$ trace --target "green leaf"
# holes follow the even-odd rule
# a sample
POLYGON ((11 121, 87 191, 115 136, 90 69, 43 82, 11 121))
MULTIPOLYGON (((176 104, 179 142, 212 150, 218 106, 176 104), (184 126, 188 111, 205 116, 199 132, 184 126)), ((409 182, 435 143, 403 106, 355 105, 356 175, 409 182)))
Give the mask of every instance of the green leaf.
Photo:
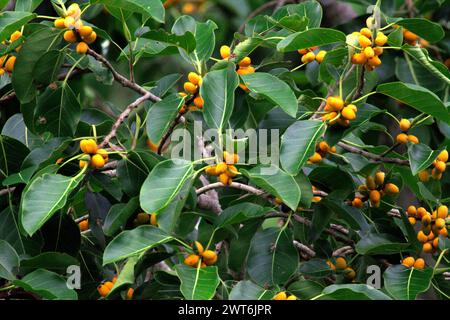
POLYGON ((277 44, 277 50, 283 52, 295 51, 299 49, 308 48, 316 46, 321 46, 334 43, 339 42, 345 43, 346 39, 346 35, 342 32, 337 30, 325 28, 312 28, 305 31, 295 33, 288 36, 282 40, 277 44))
POLYGON ((301 300, 309 300, 321 294, 323 290, 324 286, 317 281, 312 280, 300 279, 300 280, 293 282, 287 289, 288 292, 295 295, 295 296, 301 300))
POLYGON ((264 42, 264 39, 259 37, 252 37, 238 43, 234 49, 233 52, 234 56, 234 60, 237 62, 241 61, 243 58, 248 56, 258 47, 264 42))
POLYGON ((203 113, 206 124, 211 128, 218 129, 220 134, 224 128, 225 128, 233 110, 234 104, 234 92, 238 85, 238 78, 234 69, 234 65, 230 64, 227 68, 208 72, 206 76, 203 79, 203 83, 200 89, 200 94, 204 101, 203 113))
POLYGON ((249 280, 242 280, 235 285, 231 291, 229 296, 229 300, 268 300, 272 299, 276 292, 272 290, 268 290, 256 284, 249 280))
POLYGON ((127 11, 148 15, 153 18, 156 22, 164 23, 165 10, 161 1, 159 0, 91 0, 91 3, 101 3, 113 8, 121 9, 127 11))
POLYGON ((23 120, 23 116, 21 113, 17 113, 8 119, 2 129, 2 135, 18 140, 28 147, 32 148, 36 146, 41 144, 42 142, 41 138, 31 133, 29 129, 27 128, 23 120))
POLYGON ((20 171, 21 165, 24 160, 29 153, 28 148, 23 144, 17 140, 14 139, 7 136, 0 135, 0 177, 4 177, 20 171))
POLYGON ((139 201, 138 196, 130 199, 127 203, 119 203, 112 206, 111 207, 105 219, 103 226, 103 230, 106 236, 113 236, 120 228, 124 226, 130 217, 135 213, 139 206, 139 201))
MULTIPOLYGON (((424 67, 428 69, 431 73, 441 80, 442 80, 448 85, 450 85, 450 72, 446 66, 439 61, 435 61, 430 58, 427 50, 417 47, 408 45, 404 45, 402 48, 405 53, 412 57, 424 67)), ((417 75, 418 77, 422 77, 424 75, 417 75)))
POLYGON ((173 160, 169 159, 159 163, 155 166, 142 185, 140 192, 140 203, 143 210, 149 213, 157 212, 167 207, 176 196, 186 181, 192 177, 193 173, 193 164, 188 161, 179 159, 173 160))
POLYGON ((402 46, 403 40, 403 30, 400 28, 399 28, 395 30, 388 35, 388 44, 391 46, 398 47, 402 46))
POLYGON ((394 22, 395 23, 416 34, 422 38, 432 43, 440 41, 445 35, 444 31, 440 24, 431 21, 427 19, 421 18, 406 18, 394 22))
POLYGON ((211 56, 214 50, 215 42, 215 36, 214 32, 218 27, 213 21, 209 20, 204 23, 197 22, 197 26, 195 32, 196 44, 195 55, 195 59, 206 62, 211 56))
POLYGON ((325 287, 322 293, 322 297, 330 299, 341 300, 392 300, 391 298, 382 292, 372 287, 365 284, 336 284, 325 287))
POLYGON ((45 252, 33 257, 21 260, 21 268, 41 268, 51 270, 63 271, 65 273, 68 267, 72 265, 78 265, 80 264, 78 260, 72 256, 66 253, 56 252, 45 252))
POLYGON ((18 30, 24 25, 36 17, 36 15, 32 13, 28 12, 19 11, 16 9, 18 11, 8 11, 0 13, 0 42, 4 40, 9 38, 12 33, 18 30))
POLYGON ((34 234, 54 213, 65 206, 67 199, 69 195, 83 178, 85 175, 79 174, 74 177, 68 177, 58 174, 51 174, 47 173, 32 181, 28 187, 24 192, 22 196, 20 207, 21 222, 24 229, 30 236, 34 234))
POLYGON ((421 144, 409 144, 408 149, 408 155, 410 163, 411 169, 412 174, 415 175, 429 167, 432 163, 437 157, 441 151, 434 151, 425 144, 419 143, 421 144))
POLYGON ((285 82, 274 76, 268 73, 257 72, 252 74, 242 75, 241 78, 250 91, 258 94, 280 107, 289 115, 295 118, 297 113, 298 107, 297 100, 292 90, 285 82))
POLYGON ((289 16, 299 16, 308 18, 308 28, 316 28, 320 27, 321 22, 323 14, 321 4, 317 1, 313 0, 309 0, 298 4, 290 4, 283 6, 276 11, 273 15, 274 19, 280 20, 284 17, 289 16))
MULTIPOLYGON (((191 196, 192 186, 194 182, 194 178, 190 180, 186 181, 175 198, 173 199, 172 203, 162 210, 158 212, 157 221, 159 229, 160 228, 166 232, 172 234, 174 230, 179 224, 179 219, 182 211, 187 200, 191 196)), ((182 227, 185 224, 181 224, 182 227)))
POLYGON ((324 122, 311 120, 305 120, 303 121, 298 121, 288 127, 281 139, 280 161, 283 168, 289 173, 293 175, 297 174, 310 157, 314 154, 318 140, 322 137, 326 130, 326 125, 324 122))
POLYGON ((32 12, 44 1, 42 0, 17 0, 16 2, 15 11, 21 11, 32 12))
POLYGON ((170 241, 174 238, 155 226, 147 225, 143 225, 134 229, 125 231, 122 232, 111 241, 105 249, 103 256, 103 265, 111 263, 125 259, 129 257, 141 254, 150 249, 170 241))
POLYGON ((30 102, 35 98, 37 90, 34 82, 33 73, 36 65, 40 58, 47 52, 57 47, 61 40, 62 31, 48 28, 42 28, 28 36, 19 54, 18 54, 12 77, 12 84, 18 98, 22 104, 30 102))
POLYGON ((366 220, 363 214, 356 208, 342 203, 343 202, 333 200, 326 197, 321 200, 320 204, 328 208, 328 210, 333 211, 336 215, 347 223, 352 229, 357 230, 365 231, 370 229, 370 226, 366 220))
POLYGON ((68 288, 65 278, 53 272, 43 269, 37 269, 19 280, 16 280, 12 283, 15 285, 21 287, 26 291, 35 293, 40 296, 46 299, 53 300, 77 300, 77 294, 75 290, 68 288))
POLYGON ((213 298, 220 281, 218 273, 218 268, 215 266, 211 266, 203 268, 196 268, 185 265, 178 264, 175 267, 176 272, 181 282, 180 289, 184 297, 189 300, 209 300, 213 298))
POLYGON ((355 246, 356 252, 363 255, 384 254, 392 254, 399 253, 406 250, 409 246, 409 243, 404 243, 400 242, 390 234, 381 234, 369 233, 362 238, 355 246))
POLYGON ((209 20, 205 22, 198 22, 190 16, 186 15, 178 18, 175 22, 172 28, 173 33, 180 36, 188 32, 194 34, 196 42, 196 47, 193 53, 187 54, 180 50, 181 56, 188 62, 194 65, 198 72, 201 67, 201 63, 208 61, 214 51, 215 41, 215 36, 214 32, 218 27, 213 21, 209 20))
POLYGON ((196 40, 193 33, 188 31, 181 35, 171 34, 162 29, 158 30, 151 30, 143 35, 144 39, 149 39, 163 43, 168 45, 173 46, 184 49, 188 54, 192 52, 196 47, 196 40))
POLYGON ((248 220, 264 216, 271 208, 265 208, 259 205, 248 202, 244 202, 229 207, 222 211, 217 219, 214 224, 217 229, 227 227, 225 226, 241 223, 248 220))
POLYGON ((178 97, 175 93, 166 97, 160 101, 154 104, 150 109, 147 115, 147 121, 146 125, 147 130, 147 134, 150 140, 156 144, 160 141, 170 126, 173 120, 184 103, 185 98, 178 97))
POLYGON ((8 280, 15 280, 15 273, 17 272, 16 268, 19 266, 20 262, 19 257, 17 253, 13 247, 7 242, 3 240, 0 240, 0 253, 1 251, 0 260, 0 278, 8 280))
POLYGON ((294 274, 298 267, 298 253, 293 244, 293 239, 291 231, 286 228, 268 228, 255 234, 252 240, 251 247, 248 255, 247 270, 250 277, 258 284, 262 286, 280 285, 283 284, 294 274))
POLYGON ((325 276, 329 275, 332 271, 324 259, 323 259, 314 258, 307 261, 305 261, 301 263, 299 268, 299 272, 305 275, 316 278, 322 278, 325 276))
POLYGON ((107 298, 112 297, 116 294, 114 293, 120 292, 124 287, 125 286, 129 287, 130 285, 134 284, 135 280, 135 272, 134 274, 136 264, 139 260, 138 257, 134 256, 136 257, 130 257, 122 269, 119 274, 116 282, 115 282, 113 287, 109 293, 108 292, 107 298))
POLYGON ((383 275, 385 287, 388 293, 396 299, 403 300, 414 300, 418 294, 426 291, 430 286, 433 275, 433 269, 428 267, 424 269, 408 268, 402 265, 389 266, 383 275))
POLYGON ((59 50, 50 50, 40 57, 35 66, 33 72, 33 76, 36 82, 40 83, 44 85, 48 85, 56 80, 59 74, 62 64, 64 61, 64 52, 59 50))
POLYGON ((25 255, 30 255, 39 254, 41 250, 41 243, 37 237, 29 238, 24 236, 18 222, 18 216, 16 208, 7 206, 0 214, 0 239, 8 242, 15 250, 20 256, 25 255))
POLYGON ((34 129, 39 133, 50 132, 57 136, 74 136, 81 114, 81 106, 75 94, 69 86, 66 85, 58 87, 55 91, 53 88, 47 88, 45 92, 41 95, 38 98, 36 107, 34 111, 34 129))
POLYGON ((386 95, 412 107, 421 112, 423 112, 443 121, 450 124, 450 114, 440 99, 432 92, 424 88, 417 85, 401 83, 402 82, 393 82, 379 85, 376 92, 386 95))
POLYGON ((248 177, 251 182, 275 196, 279 198, 289 207, 293 210, 296 210, 301 197, 301 190, 293 177, 274 165, 266 167, 264 166, 258 166, 249 170, 243 169, 240 170, 244 175, 248 177))

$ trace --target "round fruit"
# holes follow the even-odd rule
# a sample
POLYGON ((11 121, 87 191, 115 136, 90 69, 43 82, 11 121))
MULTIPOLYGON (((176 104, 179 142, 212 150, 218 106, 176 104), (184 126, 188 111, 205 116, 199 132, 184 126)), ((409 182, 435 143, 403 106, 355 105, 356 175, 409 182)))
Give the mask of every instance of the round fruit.
POLYGON ((448 161, 449 157, 449 154, 447 150, 444 150, 438 155, 437 160, 444 162, 444 163, 448 161))
POLYGON ((303 55, 301 59, 302 63, 308 63, 314 61, 316 57, 314 53, 315 52, 309 52, 304 55, 303 55))
POLYGON ((219 180, 222 184, 226 185, 230 185, 232 181, 230 177, 225 173, 223 173, 219 175, 219 180))
POLYGON ((102 284, 97 287, 97 291, 98 291, 101 297, 106 297, 110 291, 110 289, 106 286, 102 284))
POLYGON ((280 292, 276 294, 273 298, 273 300, 286 300, 287 298, 287 296, 285 292, 280 292))
POLYGON ((246 67, 250 66, 251 62, 251 61, 250 57, 245 57, 237 64, 241 67, 246 67))
POLYGON ((423 269, 425 267, 425 263, 424 259, 420 258, 418 258, 415 262, 413 266, 414 268, 419 269, 423 269))
POLYGON ((89 36, 83 37, 84 42, 86 42, 87 44, 91 44, 96 41, 97 35, 95 31, 93 31, 89 36))
POLYGON ((352 120, 356 119, 356 114, 352 108, 348 107, 344 107, 341 112, 342 117, 343 117, 348 120, 352 120))
POLYGON ((317 152, 315 152, 308 160, 312 163, 318 163, 322 160, 322 156, 317 152))
POLYGON ((419 139, 416 136, 412 135, 408 135, 408 141, 414 144, 418 144, 419 143, 419 139))
POLYGON ((5 70, 8 72, 13 72, 14 67, 16 59, 16 56, 10 56, 6 62, 5 65, 5 70))
POLYGON ((419 175, 419 179, 421 182, 425 182, 429 181, 429 172, 428 170, 424 170, 420 172, 419 171, 418 177, 419 175))
POLYGON ((188 80, 195 85, 198 85, 199 81, 201 78, 197 73, 193 72, 189 72, 188 76, 188 80))
POLYGON ((331 96, 327 98, 327 104, 331 107, 336 111, 339 111, 343 109, 344 105, 344 101, 338 96, 331 96))
POLYGON ((337 269, 345 269, 347 266, 346 260, 342 257, 338 257, 337 259, 336 257, 335 265, 337 269))
POLYGON ((65 28, 65 19, 63 18, 59 18, 54 21, 54 25, 55 27, 60 29, 65 28))
POLYGON ((79 54, 86 54, 89 49, 89 46, 84 42, 79 42, 76 47, 76 52, 79 54))
POLYGON ((149 222, 150 218, 148 214, 146 213, 139 213, 137 216, 137 220, 140 225, 145 224, 147 224, 149 222))
POLYGON ((325 50, 320 50, 322 51, 319 51, 315 58, 318 63, 322 63, 322 62, 324 59, 327 53, 325 50))
POLYGON ((416 260, 412 257, 406 257, 406 258, 402 260, 402 265, 403 265, 408 268, 412 267, 414 265, 415 261, 416 260))
POLYGON ((191 94, 195 94, 196 93, 198 89, 197 85, 194 84, 190 82, 185 82, 184 85, 184 90, 189 93, 191 94))
POLYGON ((384 184, 385 177, 385 173, 381 171, 378 171, 375 175, 375 181, 376 185, 380 186, 384 184))
POLYGON ((408 142, 408 135, 405 134, 405 133, 401 133, 397 135, 396 140, 398 143, 405 144, 408 142))
POLYGON ((152 213, 150 216, 150 221, 151 225, 156 226, 158 226, 157 219, 157 215, 156 213, 152 213))
POLYGON ((438 207, 437 214, 438 218, 440 218, 445 219, 448 215, 448 207, 444 205, 438 207))
POLYGON ((356 276, 356 272, 350 267, 346 267, 344 271, 345 271, 345 277, 350 280, 353 280, 356 276))
POLYGON ((230 55, 230 47, 229 47, 225 45, 224 45, 220 47, 220 54, 223 59, 227 59, 230 55))
POLYGON ((185 264, 189 266, 195 267, 197 266, 199 261, 200 261, 200 257, 199 256, 195 254, 191 254, 185 258, 184 263, 185 264))
POLYGON ((92 34, 93 30, 93 28, 89 26, 85 26, 81 27, 78 31, 79 35, 83 37, 88 37, 92 34))
POLYGON ((361 35, 358 37, 358 41, 361 46, 361 47, 365 48, 371 45, 372 43, 372 41, 367 37, 363 35, 361 35))
POLYGON ((425 253, 429 253, 432 252, 433 248, 432 244, 431 244, 427 242, 428 243, 424 243, 423 246, 423 250, 425 253))
POLYGON ((91 163, 93 167, 98 169, 102 168, 105 164, 105 161, 103 157, 99 154, 94 154, 91 159, 91 163))
POLYGON ((85 231, 89 229, 89 223, 87 219, 80 221, 78 225, 79 225, 80 231, 85 231))
POLYGON ((381 195, 379 191, 375 190, 371 190, 369 195, 371 202, 375 203, 379 203, 381 198, 381 195))
POLYGON ((399 193, 399 189, 398 186, 392 183, 389 183, 385 185, 384 191, 389 194, 394 195, 395 195, 399 193))
POLYGON ((410 129, 411 125, 410 121, 407 119, 401 119, 399 123, 400 129, 404 132, 408 131, 410 129))

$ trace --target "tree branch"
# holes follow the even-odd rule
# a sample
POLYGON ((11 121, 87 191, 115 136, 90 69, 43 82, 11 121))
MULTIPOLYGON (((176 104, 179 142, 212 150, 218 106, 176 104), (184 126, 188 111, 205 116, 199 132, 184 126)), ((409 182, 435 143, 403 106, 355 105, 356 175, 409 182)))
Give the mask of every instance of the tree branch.
POLYGON ((376 162, 391 163, 400 165, 409 166, 410 164, 408 160, 404 160, 396 158, 390 158, 371 153, 353 146, 351 146, 343 142, 338 142, 338 146, 347 151, 352 153, 359 154, 363 156, 376 162))
POLYGON ((148 94, 148 100, 155 102, 161 101, 161 98, 153 94, 145 89, 139 85, 131 81, 124 76, 117 72, 109 61, 103 56, 91 49, 89 49, 87 53, 103 64, 107 68, 110 70, 115 80, 121 84, 122 86, 127 87, 133 90, 143 96, 148 94))
POLYGON ((109 143, 111 139, 115 137, 117 133, 117 131, 120 126, 134 109, 136 108, 142 103, 147 100, 151 100, 152 98, 152 94, 148 92, 127 106, 125 110, 121 113, 112 127, 111 131, 106 135, 104 139, 99 146, 101 149, 109 143))
POLYGON ((308 259, 312 258, 316 256, 316 252, 307 246, 295 240, 294 239, 293 243, 296 248, 300 251, 300 253, 304 259, 308 259))

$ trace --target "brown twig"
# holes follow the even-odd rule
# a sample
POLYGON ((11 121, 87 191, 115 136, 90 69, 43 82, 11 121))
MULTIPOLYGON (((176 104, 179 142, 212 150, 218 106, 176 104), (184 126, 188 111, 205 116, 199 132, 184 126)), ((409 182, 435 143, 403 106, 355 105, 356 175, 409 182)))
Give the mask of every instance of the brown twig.
POLYGON ((339 248, 334 251, 333 250, 332 256, 335 257, 343 256, 354 253, 354 250, 352 246, 346 246, 339 248))
MULTIPOLYGON (((347 244, 348 245, 353 246, 354 244, 353 240, 349 239, 342 235, 339 231, 342 231, 342 229, 338 230, 330 226, 330 228, 326 228, 325 227, 324 232, 335 238, 335 239, 347 244)), ((297 222, 303 224, 309 227, 313 226, 312 225, 312 221, 304 217, 295 214, 291 217, 297 222)), ((289 214, 284 213, 280 212, 273 212, 275 213, 270 213, 265 216, 265 218, 280 217, 284 218, 288 218, 289 214)), ((344 229, 343 227, 341 226, 344 229)))
POLYGON ((353 146, 351 146, 343 142, 338 142, 338 146, 347 151, 352 153, 359 154, 363 156, 376 162, 389 163, 397 164, 400 165, 409 166, 410 164, 408 160, 404 160, 396 158, 390 158, 371 153, 353 146))
POLYGON ((261 190, 248 185, 236 182, 232 182, 230 185, 226 185, 220 182, 216 182, 216 183, 209 184, 196 190, 196 194, 199 195, 213 189, 228 187, 229 187, 245 191, 252 193, 256 195, 263 195, 266 193, 265 192, 261 190))
POLYGON ((157 153, 161 155, 162 153, 163 148, 173 132, 176 126, 180 123, 182 118, 183 118, 182 113, 178 113, 176 117, 172 122, 169 128, 162 138, 158 145, 157 153))
POLYGON ((6 195, 10 193, 14 192, 15 188, 16 187, 11 187, 9 188, 10 187, 3 189, 0 190, 0 196, 6 195))
MULTIPOLYGON (((251 19, 260 14, 266 10, 267 10, 278 5, 280 1, 278 0, 273 0, 275 1, 271 1, 267 2, 250 13, 241 25, 238 30, 238 33, 242 33, 244 31, 245 27, 245 26, 251 19)), ((291 0, 287 0, 289 1, 282 1, 285 3, 289 3, 294 2, 291 0)))
POLYGON ((99 146, 101 148, 105 147, 110 141, 110 140, 116 136, 117 132, 117 131, 120 126, 134 109, 135 109, 142 103, 147 100, 151 100, 152 99, 152 95, 149 91, 147 93, 137 99, 126 107, 124 111, 121 113, 112 127, 111 131, 106 135, 104 139, 99 146))
POLYGON ((352 102, 362 96, 363 91, 365 83, 365 70, 362 66, 361 71, 361 72, 359 76, 358 87, 357 85, 356 91, 352 98, 352 102))
POLYGON ((308 259, 312 258, 316 256, 316 252, 307 246, 295 240, 294 239, 293 243, 296 248, 300 251, 300 253, 304 259, 308 259))
POLYGON ((155 102, 161 101, 161 98, 156 96, 139 85, 131 81, 116 71, 110 62, 103 56, 91 49, 89 49, 87 53, 103 64, 107 68, 110 70, 115 80, 121 84, 122 86, 127 87, 135 91, 141 95, 148 95, 148 100, 155 102))

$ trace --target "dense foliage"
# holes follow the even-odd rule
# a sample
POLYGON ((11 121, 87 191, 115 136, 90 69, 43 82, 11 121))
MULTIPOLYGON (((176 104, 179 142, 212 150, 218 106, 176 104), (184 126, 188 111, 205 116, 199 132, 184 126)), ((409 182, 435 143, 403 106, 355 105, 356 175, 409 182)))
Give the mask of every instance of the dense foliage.
POLYGON ((0 128, 0 298, 55 299, 273 299, 277 300, 316 299, 450 299, 450 213, 450 175, 446 171, 450 141, 450 0, 388 1, 264 1, 96 0, 84 1, 0 0, 0 128))

